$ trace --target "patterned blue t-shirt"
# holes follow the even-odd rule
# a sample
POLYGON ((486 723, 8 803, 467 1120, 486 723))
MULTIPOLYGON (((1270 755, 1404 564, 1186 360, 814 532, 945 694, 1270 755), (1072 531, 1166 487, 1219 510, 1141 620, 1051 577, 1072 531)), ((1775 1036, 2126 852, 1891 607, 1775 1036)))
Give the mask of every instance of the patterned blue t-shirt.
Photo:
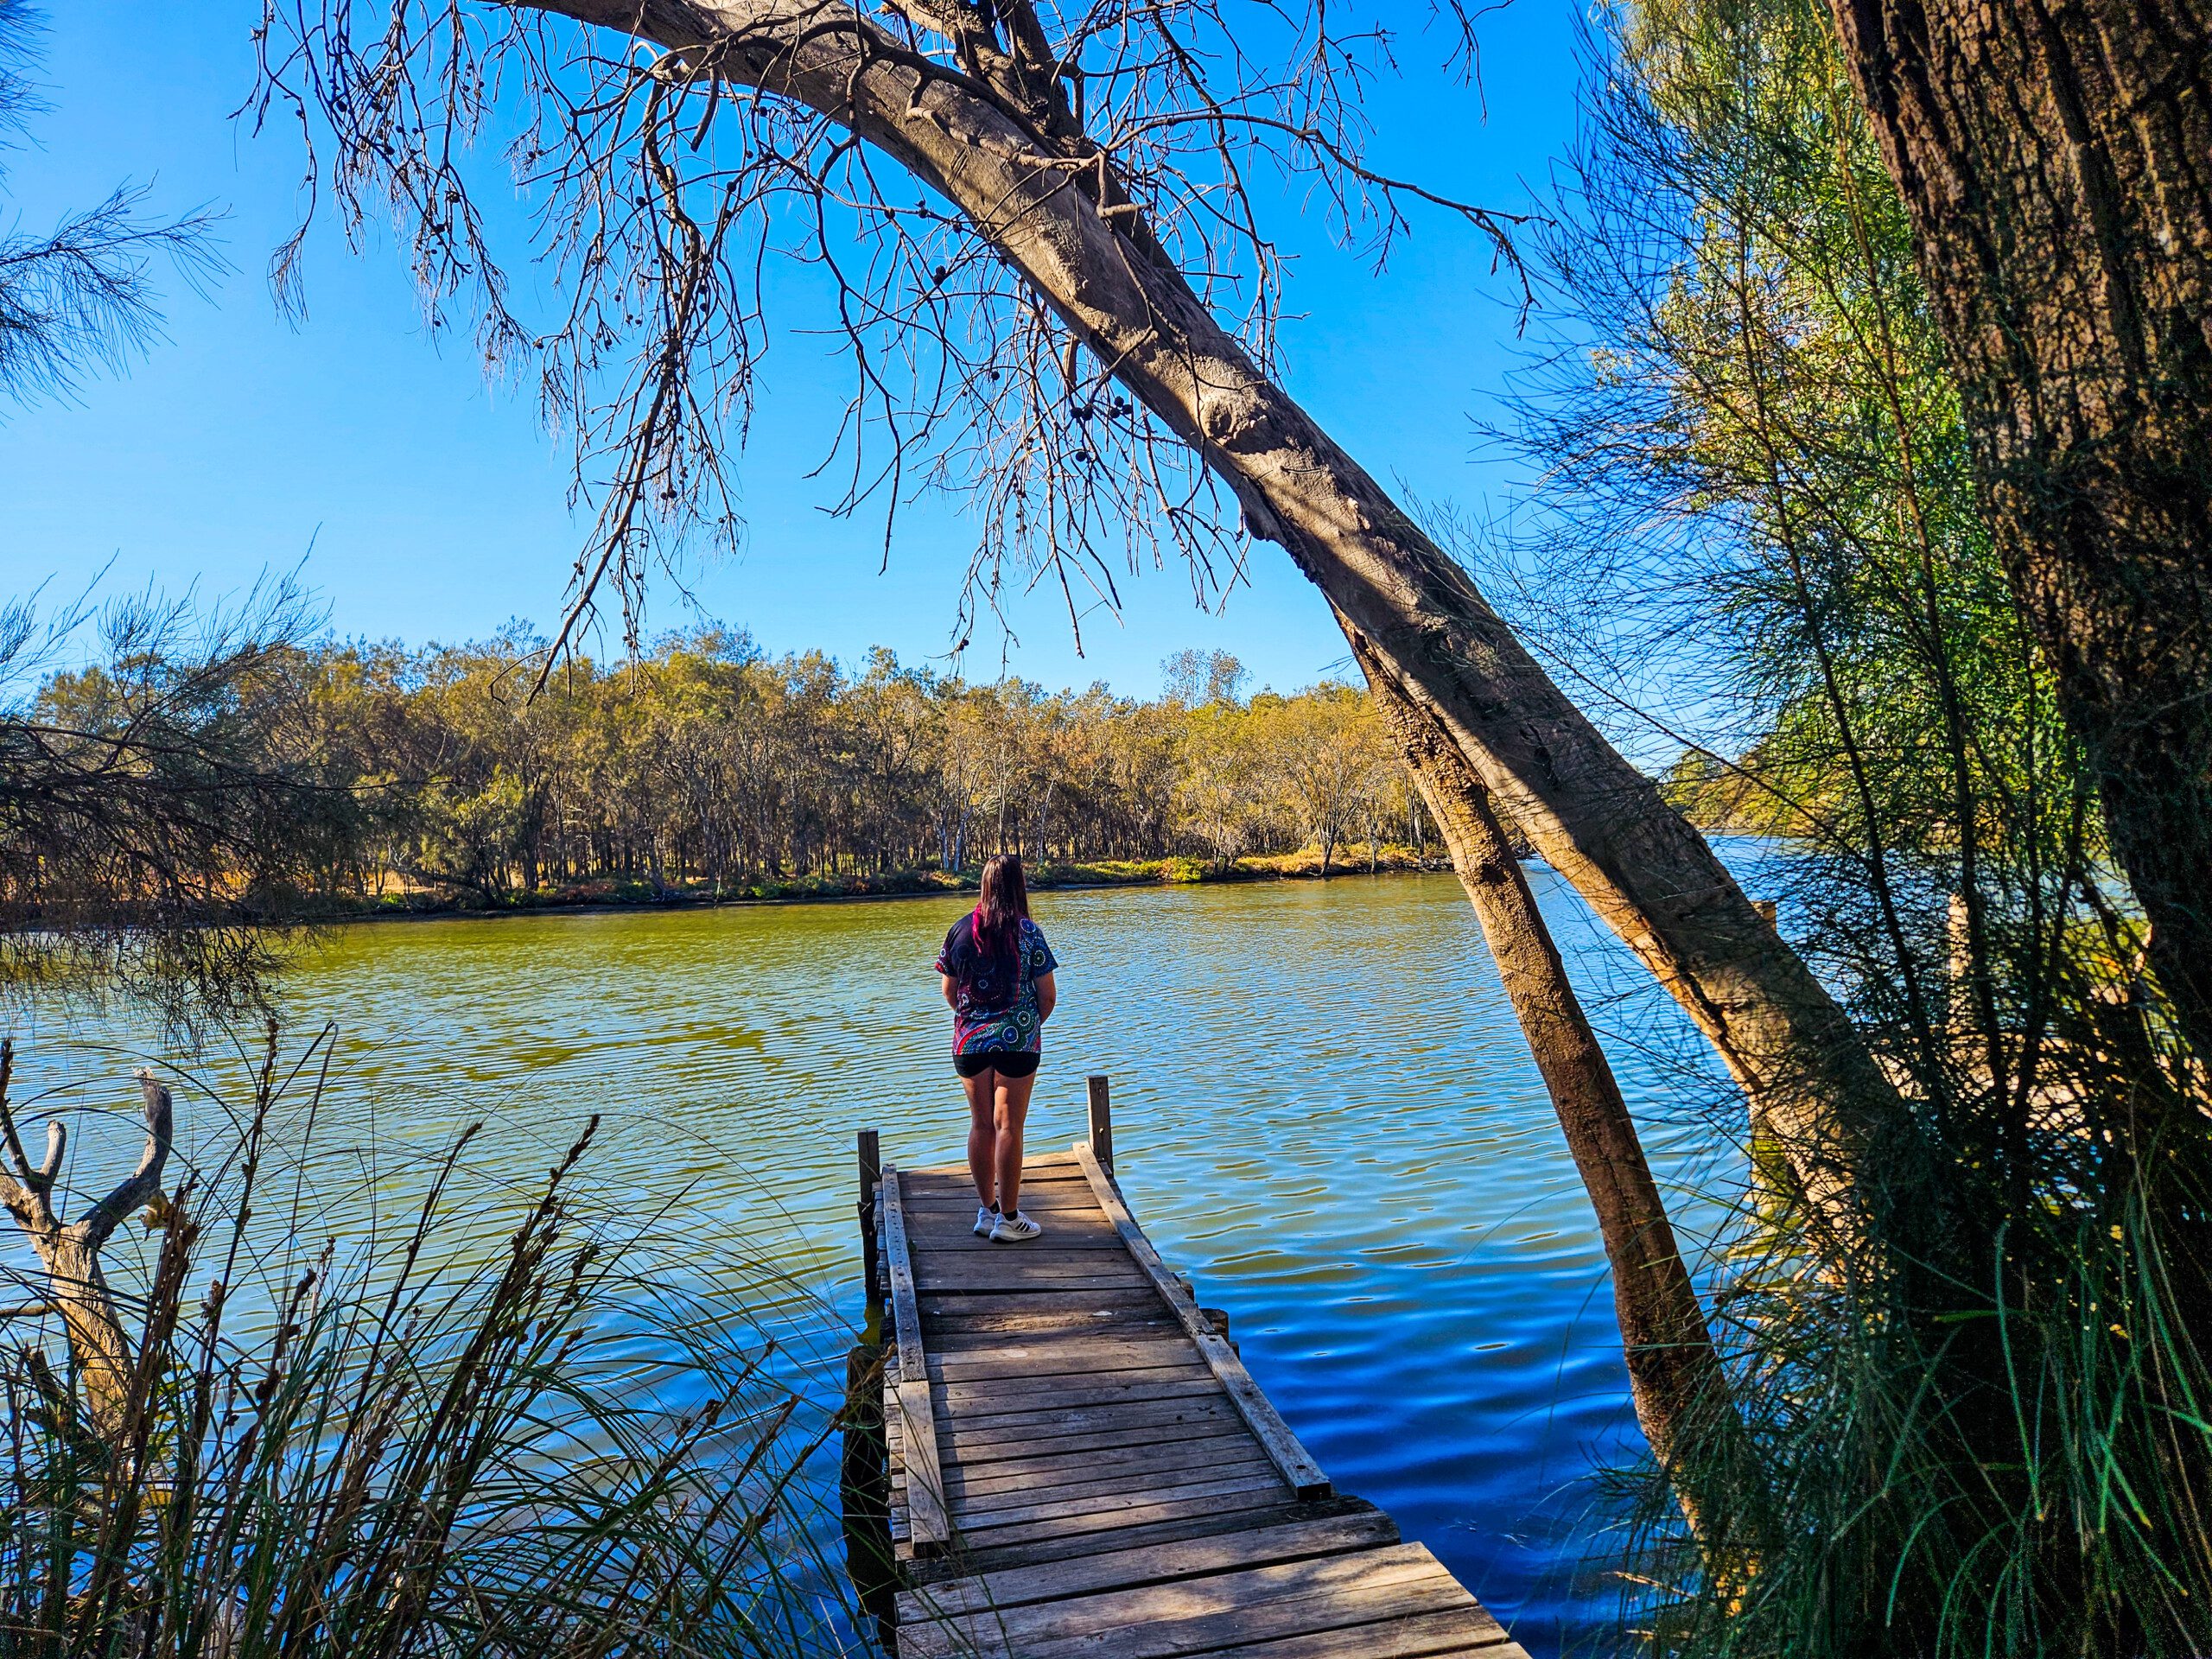
POLYGON ((1017 991, 1007 1007, 976 1007, 970 991, 983 988, 979 982, 962 975, 975 961, 969 917, 963 917, 950 931, 937 959, 934 970, 955 979, 954 1052, 1041 1052, 1041 1024, 1037 1007, 1035 979, 1057 969, 1057 960, 1039 928, 1027 918, 1020 918, 1017 991))

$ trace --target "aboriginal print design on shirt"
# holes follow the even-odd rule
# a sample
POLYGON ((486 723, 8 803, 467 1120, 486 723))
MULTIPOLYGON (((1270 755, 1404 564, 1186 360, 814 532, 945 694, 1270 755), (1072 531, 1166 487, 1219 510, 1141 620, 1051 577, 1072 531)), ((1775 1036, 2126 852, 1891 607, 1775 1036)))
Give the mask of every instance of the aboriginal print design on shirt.
POLYGON ((1019 921, 1018 976, 1015 993, 1009 1003, 988 983, 987 967, 974 943, 969 916, 963 916, 949 931, 935 963, 935 970, 955 980, 954 1052, 1041 1052, 1041 1021, 1038 1015, 1034 982, 1039 976, 1056 970, 1058 962, 1040 929, 1026 917, 1019 921))

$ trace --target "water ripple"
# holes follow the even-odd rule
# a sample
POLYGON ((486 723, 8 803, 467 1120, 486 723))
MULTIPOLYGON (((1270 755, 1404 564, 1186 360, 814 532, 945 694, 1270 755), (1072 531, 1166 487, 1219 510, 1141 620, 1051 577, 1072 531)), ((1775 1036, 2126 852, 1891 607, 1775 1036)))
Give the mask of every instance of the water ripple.
MULTIPOLYGON (((1249 1365, 1341 1488, 1376 1501, 1433 1549, 1539 1654, 1602 1640, 1612 1592, 1577 1562, 1602 1522, 1587 1473, 1636 1446, 1602 1251, 1548 1102, 1457 883, 1442 877, 1046 895, 1036 906, 1062 960, 1061 996, 1031 1123, 1033 1147, 1065 1147, 1084 1132, 1084 1074, 1112 1075, 1117 1162, 1133 1205, 1168 1259, 1230 1316, 1249 1365)), ((911 1164, 957 1161, 965 1128, 931 958, 961 900, 364 926, 339 934, 289 985, 293 1018, 340 1022, 340 1068, 317 1138, 354 1149, 353 1185, 329 1177, 324 1208, 398 1206, 419 1192, 419 1172, 463 1122, 485 1117, 524 1185, 588 1111, 608 1116, 598 1178, 664 1192, 779 1243, 783 1267, 849 1319, 858 1315, 852 1133, 880 1127, 887 1156, 911 1164)), ((1575 971, 1621 983, 1616 951, 1575 920, 1572 899, 1546 886, 1575 971)), ((1616 1053, 1633 1104, 1668 1086, 1630 1050, 1616 1053)), ((1675 1169, 1707 1151, 1679 1132, 1665 1139, 1675 1169)), ((842 1334, 823 1327, 810 1351, 834 1361, 842 1334)))

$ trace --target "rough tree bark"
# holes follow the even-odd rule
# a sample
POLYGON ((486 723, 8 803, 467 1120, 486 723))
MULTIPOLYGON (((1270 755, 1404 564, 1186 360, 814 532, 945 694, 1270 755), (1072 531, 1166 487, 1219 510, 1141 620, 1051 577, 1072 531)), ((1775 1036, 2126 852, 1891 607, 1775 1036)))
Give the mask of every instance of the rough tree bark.
POLYGON ((1559 690, 1451 558, 1255 364, 1197 296, 1084 137, 1027 7, 1001 4, 1014 44, 999 48, 989 8, 931 0, 931 16, 972 20, 965 73, 912 54, 841 0, 530 0, 537 7, 652 41, 674 54, 668 73, 744 84, 803 103, 863 138, 954 204, 1132 395, 1192 447, 1239 499, 1252 534, 1280 543, 1446 732, 1502 807, 1681 1001, 1750 1091, 1813 1205, 1834 1211, 1857 1190, 1914 1215, 1933 1208, 1910 1184, 1918 1160, 1896 1156, 1916 1135, 1912 1117, 1833 999, 1759 915, 1700 836, 1559 690))
POLYGON ((1830 0, 1847 55, 1916 229, 1919 259, 1957 375, 1986 505, 2012 582, 2056 673, 2064 716, 2093 759, 2114 851, 2152 924, 2152 963, 2199 1058, 2212 1064, 2212 0, 1830 0))
POLYGON ((1345 632, 1386 726, 1409 767, 1471 902, 1597 1217, 1609 1263, 1637 1417, 1659 1465, 1668 1473, 1691 1529, 1710 1543, 1716 1508, 1703 1497, 1696 1478, 1709 1459, 1689 1455, 1700 1440, 1730 1433, 1736 1421, 1702 1308, 1628 1108, 1484 785, 1433 717, 1408 697, 1382 659, 1355 629, 1345 632))
POLYGON ((12 1041, 0 1041, 0 1133, 13 1173, 0 1173, 0 1201, 35 1249, 46 1271, 50 1302, 62 1317, 87 1411, 96 1432, 113 1444, 123 1432, 135 1356, 100 1264, 100 1251, 123 1219, 161 1195, 162 1173, 173 1143, 172 1094, 147 1071, 138 1073, 147 1126, 147 1141, 137 1168, 104 1199, 75 1223, 62 1223, 53 1204, 53 1191, 67 1142, 65 1125, 49 1120, 45 1154, 35 1166, 28 1157, 6 1096, 13 1057, 12 1041))

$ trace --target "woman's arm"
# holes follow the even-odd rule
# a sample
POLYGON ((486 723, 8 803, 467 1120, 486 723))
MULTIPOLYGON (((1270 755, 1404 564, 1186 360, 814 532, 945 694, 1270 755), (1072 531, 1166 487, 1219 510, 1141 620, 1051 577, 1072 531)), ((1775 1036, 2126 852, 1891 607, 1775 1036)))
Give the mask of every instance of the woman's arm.
POLYGON ((1056 1004, 1057 995, 1054 973, 1048 972, 1035 978, 1033 982, 1039 1022, 1049 1018, 1056 1004))
POLYGON ((940 974, 942 994, 946 1003, 957 1010, 957 992, 954 979, 949 975, 940 974))

